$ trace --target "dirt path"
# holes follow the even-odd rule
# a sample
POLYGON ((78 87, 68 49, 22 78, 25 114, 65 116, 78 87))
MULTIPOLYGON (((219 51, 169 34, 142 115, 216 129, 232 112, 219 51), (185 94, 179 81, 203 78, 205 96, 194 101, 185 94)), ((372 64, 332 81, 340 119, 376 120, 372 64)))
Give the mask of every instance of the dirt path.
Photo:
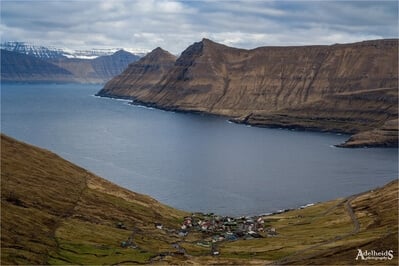
MULTIPOLYGON (((82 186, 78 193, 78 197, 77 195, 76 200, 74 203, 70 208, 64 211, 64 213, 60 214, 57 218, 56 222, 52 225, 50 229, 51 231, 51 237, 54 239, 56 247, 56 252, 57 252, 61 249, 56 234, 57 229, 59 228, 64 221, 73 215, 81 199, 84 192, 88 187, 87 182, 88 178, 87 173, 83 178, 82 186)), ((45 263, 49 263, 48 262, 50 255, 48 251, 45 255, 45 263)))
POLYGON ((351 205, 351 202, 356 198, 365 193, 361 193, 347 198, 345 204, 345 208, 349 215, 351 219, 354 226, 353 232, 350 234, 347 235, 353 235, 358 233, 360 229, 360 225, 358 220, 351 205))
POLYGON ((352 221, 353 225, 353 231, 322 242, 311 246, 301 250, 297 251, 290 255, 274 262, 270 265, 275 265, 288 264, 295 261, 309 259, 318 255, 316 253, 305 256, 300 256, 301 253, 303 253, 314 250, 319 247, 325 245, 330 244, 334 242, 339 241, 345 238, 352 236, 356 234, 360 231, 360 224, 351 205, 351 202, 358 197, 364 194, 370 192, 368 191, 353 195, 346 198, 338 204, 334 206, 325 212, 323 216, 327 214, 344 203, 344 207, 352 221), (298 259, 294 258, 298 256, 298 259))

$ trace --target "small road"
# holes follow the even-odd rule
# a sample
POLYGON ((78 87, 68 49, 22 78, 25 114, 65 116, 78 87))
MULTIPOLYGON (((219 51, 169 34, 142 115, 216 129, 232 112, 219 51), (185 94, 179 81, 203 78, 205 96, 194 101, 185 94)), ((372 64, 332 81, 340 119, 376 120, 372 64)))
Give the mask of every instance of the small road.
MULTIPOLYGON (((353 223, 354 227, 353 232, 350 234, 349 235, 357 234, 358 233, 360 229, 360 225, 358 220, 351 205, 351 202, 357 197, 361 195, 359 194, 357 195, 351 196, 347 198, 345 204, 345 208, 349 215, 353 223)), ((363 192, 362 194, 364 194, 363 192)))
MULTIPOLYGON (((346 198, 338 204, 334 206, 324 213, 323 216, 329 213, 329 212, 343 204, 344 204, 344 207, 352 221, 353 225, 353 231, 336 237, 311 246, 301 250, 299 250, 290 255, 274 262, 270 265, 275 265, 288 264, 291 262, 297 261, 295 257, 306 252, 314 250, 319 247, 325 245, 335 242, 356 234, 360 231, 360 224, 357 218, 351 205, 351 202, 358 197, 364 194, 370 192, 368 191, 353 195, 346 198)), ((309 254, 311 255, 297 257, 298 259, 303 260, 309 259, 313 257, 317 256, 317 254, 309 254)))

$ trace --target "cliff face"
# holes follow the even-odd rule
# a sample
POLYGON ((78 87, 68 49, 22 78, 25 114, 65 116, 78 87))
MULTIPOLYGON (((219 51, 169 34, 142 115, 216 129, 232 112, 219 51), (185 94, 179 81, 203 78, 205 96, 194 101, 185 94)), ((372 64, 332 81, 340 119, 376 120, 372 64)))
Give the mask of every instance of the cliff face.
POLYGON ((176 58, 175 56, 160 48, 157 48, 138 61, 132 64, 122 73, 111 80, 106 84, 104 89, 99 92, 98 95, 116 97, 138 97, 156 93, 156 91, 160 89, 157 85, 174 65, 176 58))
POLYGON ((262 126, 280 126, 310 128, 321 130, 333 130, 352 133, 373 129, 397 117, 398 57, 398 40, 379 40, 348 44, 340 44, 328 46, 277 47, 263 47, 252 50, 247 50, 232 48, 205 39, 188 47, 163 76, 153 79, 145 73, 129 75, 129 71, 137 66, 133 65, 122 74, 124 78, 117 77, 118 82, 110 81, 100 93, 104 95, 125 96, 161 108, 188 111, 198 111, 229 116, 237 121, 262 126))
POLYGON ((47 59, 43 59, 21 53, 1 50, 1 79, 4 81, 15 82, 67 82, 90 83, 104 83, 120 73, 131 63, 138 60, 138 56, 129 53, 122 50, 108 56, 103 56, 93 59, 72 59, 61 56, 57 57, 50 57, 47 59))

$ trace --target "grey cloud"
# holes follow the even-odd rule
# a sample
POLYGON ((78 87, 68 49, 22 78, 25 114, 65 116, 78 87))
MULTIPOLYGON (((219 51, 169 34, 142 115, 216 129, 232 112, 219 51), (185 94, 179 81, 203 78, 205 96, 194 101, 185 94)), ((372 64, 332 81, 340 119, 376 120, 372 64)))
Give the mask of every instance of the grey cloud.
POLYGON ((338 42, 351 42, 374 38, 398 37, 398 5, 396 1, 210 1, 186 1, 146 0, 136 1, 122 0, 108 1, 104 0, 60 1, 20 1, 2 0, 1 5, 1 17, 0 32, 2 40, 10 40, 29 41, 45 45, 51 45, 75 49, 84 48, 118 47, 151 49, 160 46, 177 54, 190 44, 205 37, 230 45, 245 48, 254 48, 258 46, 271 45, 327 44, 338 42))

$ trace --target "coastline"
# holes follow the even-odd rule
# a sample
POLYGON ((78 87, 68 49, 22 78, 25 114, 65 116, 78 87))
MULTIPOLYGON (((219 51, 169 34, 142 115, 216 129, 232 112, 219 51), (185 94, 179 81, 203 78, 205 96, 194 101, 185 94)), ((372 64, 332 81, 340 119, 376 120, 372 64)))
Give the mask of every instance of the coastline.
POLYGON ((271 129, 280 128, 290 130, 304 131, 326 133, 343 134, 348 136, 347 140, 342 143, 335 144, 334 147, 341 148, 398 148, 398 143, 377 143, 372 141, 364 143, 358 144, 351 143, 351 139, 357 134, 357 132, 351 131, 347 131, 338 129, 332 130, 321 127, 314 126, 308 127, 301 125, 297 124, 267 123, 263 124, 259 123, 250 123, 248 120, 248 116, 244 118, 238 116, 234 117, 210 112, 199 110, 191 110, 183 109, 179 107, 169 107, 161 106, 156 103, 142 101, 130 96, 115 95, 106 93, 101 93, 101 90, 95 94, 96 97, 129 100, 131 105, 143 106, 148 108, 152 108, 164 111, 180 113, 195 114, 212 116, 225 118, 227 120, 233 123, 262 128, 273 128, 271 129))
POLYGON ((257 264, 261 265, 278 264, 324 264, 339 261, 347 265, 354 261, 358 249, 373 249, 392 250, 397 257, 397 179, 370 190, 340 198, 315 204, 309 203, 297 209, 279 210, 271 214, 261 214, 257 216, 222 216, 211 213, 191 213, 172 208, 146 195, 136 193, 105 180, 49 151, 16 140, 2 134, 2 161, 10 166, 2 169, 2 210, 4 215, 17 218, 2 220, 2 262, 6 264, 100 264, 104 263, 112 265, 131 263, 145 264, 157 262, 164 264, 235 264, 240 265, 257 264), (22 240, 16 245, 14 241, 15 236, 22 240), (48 216, 52 218, 45 223, 41 221, 48 216), (62 193, 66 186, 69 193, 62 193), (33 173, 36 178, 29 178, 33 173))

